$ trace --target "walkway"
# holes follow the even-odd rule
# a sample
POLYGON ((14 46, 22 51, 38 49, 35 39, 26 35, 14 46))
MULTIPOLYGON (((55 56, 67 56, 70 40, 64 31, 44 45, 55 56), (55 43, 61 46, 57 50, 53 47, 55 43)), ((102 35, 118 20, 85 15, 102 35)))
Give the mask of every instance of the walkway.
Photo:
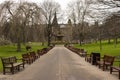
POLYGON ((93 66, 90 64, 84 61, 84 58, 82 58, 69 50, 64 47, 60 46, 57 46, 51 50, 46 54, 40 58, 35 62, 31 65, 26 67, 24 71, 19 72, 13 75, 2 76, 2 77, 6 79, 3 80, 118 80, 118 76, 112 75, 108 72, 104 71, 104 72, 100 69, 97 68, 99 67, 93 66))

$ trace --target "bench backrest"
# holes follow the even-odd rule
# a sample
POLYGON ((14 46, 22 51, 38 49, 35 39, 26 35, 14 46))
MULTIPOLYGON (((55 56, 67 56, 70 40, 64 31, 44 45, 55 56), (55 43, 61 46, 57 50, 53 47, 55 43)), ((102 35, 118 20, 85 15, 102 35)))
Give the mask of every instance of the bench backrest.
POLYGON ((30 52, 30 56, 33 57, 37 56, 35 55, 37 54, 33 51, 34 52, 30 52))
POLYGON ((104 61, 110 63, 112 65, 113 65, 114 59, 116 57, 105 55, 104 56, 104 61))
POLYGON ((84 49, 79 50, 82 52, 80 53, 84 53, 85 52, 84 49))
POLYGON ((16 63, 17 61, 17 60, 15 56, 11 56, 13 57, 1 58, 3 66, 8 65, 11 63, 16 63))
POLYGON ((17 60, 15 56, 11 57, 8 58, 10 58, 10 62, 15 63, 17 62, 17 60))
POLYGON ((23 59, 28 58, 30 57, 30 56, 27 52, 26 54, 22 54, 22 58, 25 58, 23 59))

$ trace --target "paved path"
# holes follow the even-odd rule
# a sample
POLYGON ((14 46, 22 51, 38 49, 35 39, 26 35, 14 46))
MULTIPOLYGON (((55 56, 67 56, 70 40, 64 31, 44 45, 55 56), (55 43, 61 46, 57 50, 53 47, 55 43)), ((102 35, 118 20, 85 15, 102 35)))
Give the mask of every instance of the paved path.
POLYGON ((7 78, 6 76, 2 76, 6 79, 3 80, 118 80, 118 77, 112 75, 107 72, 104 71, 104 72, 100 69, 99 69, 95 66, 93 66, 90 64, 84 61, 84 58, 82 58, 69 50, 64 47, 58 46, 56 46, 56 47, 49 51, 48 54, 46 54, 40 58, 35 62, 31 65, 26 67, 24 71, 19 72, 13 75, 7 75, 7 78))

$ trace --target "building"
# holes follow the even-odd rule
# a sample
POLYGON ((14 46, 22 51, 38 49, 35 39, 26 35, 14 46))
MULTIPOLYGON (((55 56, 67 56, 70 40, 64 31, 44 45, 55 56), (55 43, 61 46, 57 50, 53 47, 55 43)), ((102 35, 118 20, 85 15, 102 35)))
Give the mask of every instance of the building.
POLYGON ((70 18, 67 23, 68 24, 58 24, 57 16, 56 13, 55 13, 52 24, 52 33, 53 37, 52 38, 53 43, 54 42, 58 41, 56 42, 60 41, 58 42, 65 42, 70 43, 72 40, 73 29, 71 28, 73 28, 72 25, 70 18))

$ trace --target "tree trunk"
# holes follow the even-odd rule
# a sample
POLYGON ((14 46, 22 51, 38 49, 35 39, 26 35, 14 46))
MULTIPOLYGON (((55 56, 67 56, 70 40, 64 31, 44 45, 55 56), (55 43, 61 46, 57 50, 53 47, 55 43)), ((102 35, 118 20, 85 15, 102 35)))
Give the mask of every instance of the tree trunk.
POLYGON ((81 47, 84 43, 81 42, 84 42, 84 36, 82 32, 80 35, 80 43, 81 47))
POLYGON ((110 44, 111 43, 111 39, 109 38, 108 40, 108 44, 110 44))
POLYGON ((117 38, 114 38, 114 46, 116 49, 117 45, 117 38))
POLYGON ((50 22, 50 20, 47 28, 48 30, 48 46, 52 45, 51 44, 51 40, 52 34, 51 36, 52 32, 52 26, 50 22))
POLYGON ((80 33, 79 36, 79 43, 81 47, 82 45, 82 33, 80 33))
POLYGON ((17 52, 20 52, 21 50, 21 43, 19 41, 17 44, 17 52))
POLYGON ((116 38, 116 45, 118 42, 118 38, 116 38))
POLYGON ((102 49, 102 40, 100 38, 100 52, 102 49))
POLYGON ((82 46, 82 41, 80 39, 80 46, 82 46))
POLYGON ((44 46, 44 40, 42 43, 42 46, 44 46))
POLYGON ((50 36, 48 36, 48 46, 50 46, 51 42, 50 36))

